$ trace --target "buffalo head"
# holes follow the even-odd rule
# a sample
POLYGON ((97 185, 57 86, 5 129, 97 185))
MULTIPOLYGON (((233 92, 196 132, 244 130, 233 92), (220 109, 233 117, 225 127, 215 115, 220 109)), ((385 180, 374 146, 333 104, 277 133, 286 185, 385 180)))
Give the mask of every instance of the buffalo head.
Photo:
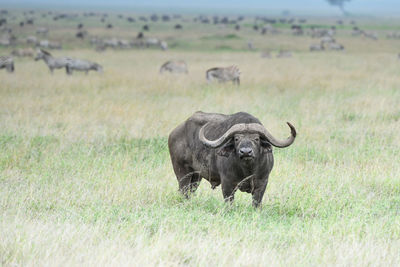
POLYGON ((293 125, 287 123, 291 130, 291 136, 285 140, 279 140, 274 137, 265 129, 263 125, 256 123, 242 123, 234 125, 223 134, 222 136, 215 140, 209 140, 205 137, 204 132, 207 125, 206 123, 199 131, 199 139, 206 146, 214 148, 218 148, 217 154, 228 158, 233 152, 236 158, 247 163, 256 160, 261 154, 271 152, 271 145, 277 147, 281 148, 289 146, 294 142, 296 135, 296 131, 293 125))

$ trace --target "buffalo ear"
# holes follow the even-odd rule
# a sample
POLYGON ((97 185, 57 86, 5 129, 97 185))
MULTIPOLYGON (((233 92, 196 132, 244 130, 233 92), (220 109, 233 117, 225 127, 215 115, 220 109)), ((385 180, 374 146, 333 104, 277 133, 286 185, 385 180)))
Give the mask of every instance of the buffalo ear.
POLYGON ((231 141, 229 142, 219 149, 218 148, 217 155, 226 157, 230 157, 228 156, 235 150, 234 143, 231 141))
POLYGON ((267 153, 272 153, 272 146, 267 140, 263 139, 262 139, 260 141, 262 152, 267 153))

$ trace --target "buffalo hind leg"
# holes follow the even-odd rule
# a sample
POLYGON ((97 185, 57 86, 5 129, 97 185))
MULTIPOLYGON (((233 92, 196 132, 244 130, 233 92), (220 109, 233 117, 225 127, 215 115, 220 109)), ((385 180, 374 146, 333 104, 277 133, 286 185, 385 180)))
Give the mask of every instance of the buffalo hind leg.
POLYGON ((187 171, 183 173, 183 172, 178 176, 177 174, 178 179, 179 187, 179 191, 187 198, 188 198, 190 193, 194 193, 197 189, 200 183, 201 179, 200 173, 195 171, 191 168, 187 168, 187 171))

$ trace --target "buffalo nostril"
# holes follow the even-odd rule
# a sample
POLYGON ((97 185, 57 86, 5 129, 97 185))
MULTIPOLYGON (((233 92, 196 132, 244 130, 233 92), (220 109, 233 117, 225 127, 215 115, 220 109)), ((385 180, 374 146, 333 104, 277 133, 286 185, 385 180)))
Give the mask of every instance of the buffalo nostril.
POLYGON ((250 155, 252 153, 252 149, 250 148, 241 148, 239 151, 240 154, 243 155, 250 155))

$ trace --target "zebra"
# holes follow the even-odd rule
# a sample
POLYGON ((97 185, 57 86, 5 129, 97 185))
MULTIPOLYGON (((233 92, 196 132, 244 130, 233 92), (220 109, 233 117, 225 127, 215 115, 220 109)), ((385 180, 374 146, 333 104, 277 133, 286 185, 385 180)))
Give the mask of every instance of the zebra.
POLYGON ((238 67, 234 65, 232 65, 228 67, 217 67, 209 69, 206 72, 206 78, 208 82, 213 82, 211 81, 216 80, 219 82, 223 82, 232 81, 234 85, 235 84, 240 85, 240 71, 238 67))
POLYGON ((35 58, 35 61, 37 61, 41 59, 44 61, 50 70, 51 74, 53 74, 53 70, 56 69, 66 68, 67 66, 67 64, 70 59, 69 57, 65 57, 55 58, 48 52, 42 49, 38 49, 37 52, 37 54, 35 58))
POLYGON ((342 51, 344 50, 344 46, 340 44, 336 43, 330 43, 329 45, 329 49, 333 50, 342 51))
POLYGON ((36 33, 37 34, 47 35, 47 34, 49 31, 49 29, 44 27, 39 27, 41 28, 37 28, 36 33))
POLYGON ((42 48, 55 49, 61 49, 62 47, 62 45, 58 42, 54 42, 46 40, 42 40, 38 42, 37 45, 38 46, 42 48))
POLYGON ((326 44, 335 43, 335 39, 331 36, 327 35, 329 36, 325 36, 320 39, 320 41, 322 45, 326 44))
POLYGON ((311 52, 316 51, 323 51, 325 49, 324 44, 322 41, 320 44, 311 44, 309 48, 309 49, 311 52))
POLYGON ((179 61, 168 61, 161 66, 160 70, 160 74, 161 74, 166 71, 170 72, 171 73, 188 73, 188 70, 186 62, 181 60, 179 61))
POLYGON ((1 69, 5 68, 9 73, 15 72, 13 71, 15 70, 13 57, 9 56, 0 56, 0 69, 1 69))
POLYGON ((104 72, 103 71, 103 69, 101 65, 100 64, 85 60, 77 59, 73 59, 69 58, 67 63, 66 66, 66 70, 68 75, 72 75, 73 70, 82 71, 84 71, 87 75, 90 70, 94 70, 100 73, 104 72))
POLYGON ((33 36, 28 36, 26 39, 26 43, 29 44, 34 44, 34 45, 38 44, 38 42, 37 37, 33 36))

